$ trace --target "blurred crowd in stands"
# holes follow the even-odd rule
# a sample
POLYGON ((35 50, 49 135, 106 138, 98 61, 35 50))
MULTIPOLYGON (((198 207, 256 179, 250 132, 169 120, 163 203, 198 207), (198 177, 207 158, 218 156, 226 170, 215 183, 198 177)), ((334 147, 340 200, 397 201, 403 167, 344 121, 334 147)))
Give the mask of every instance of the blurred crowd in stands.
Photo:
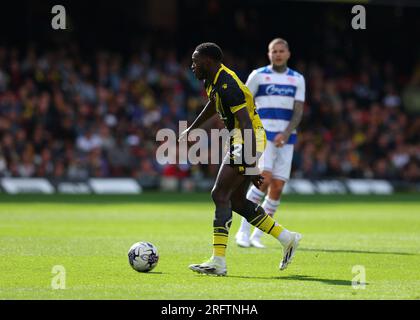
MULTIPOLYGON (((178 133, 178 121, 192 121, 207 101, 202 83, 196 80, 190 70, 190 56, 178 57, 172 50, 139 50, 127 58, 113 52, 99 51, 86 57, 74 44, 71 49, 40 52, 31 47, 25 50, 19 50, 12 47, 0 47, 0 177, 46 177, 54 179, 80 180, 89 177, 133 177, 137 179, 153 179, 161 176, 188 177, 215 177, 219 165, 160 165, 156 160, 155 154, 159 144, 156 140, 157 130, 170 127, 178 133)), ((293 163, 292 177, 309 178, 347 177, 358 178, 374 178, 420 182, 420 64, 413 66, 411 74, 401 74, 398 67, 390 62, 379 63, 364 53, 357 68, 338 56, 331 55, 327 63, 291 59, 290 66, 306 77, 306 99, 304 117, 300 125, 293 163)), ((266 64, 264 51, 258 65, 252 65, 243 59, 237 59, 227 51, 225 64, 235 70, 244 81, 252 70, 266 64)), ((214 125, 222 127, 216 118, 214 125)))

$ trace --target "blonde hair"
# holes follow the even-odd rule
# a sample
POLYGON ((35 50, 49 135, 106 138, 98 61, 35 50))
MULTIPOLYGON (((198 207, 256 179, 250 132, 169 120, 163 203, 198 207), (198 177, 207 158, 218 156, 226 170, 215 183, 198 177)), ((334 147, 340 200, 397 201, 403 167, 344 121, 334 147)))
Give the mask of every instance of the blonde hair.
POLYGON ((289 48, 289 46, 287 41, 282 38, 276 38, 274 39, 270 42, 268 46, 268 50, 270 51, 272 47, 276 44, 282 44, 286 46, 288 50, 289 48))

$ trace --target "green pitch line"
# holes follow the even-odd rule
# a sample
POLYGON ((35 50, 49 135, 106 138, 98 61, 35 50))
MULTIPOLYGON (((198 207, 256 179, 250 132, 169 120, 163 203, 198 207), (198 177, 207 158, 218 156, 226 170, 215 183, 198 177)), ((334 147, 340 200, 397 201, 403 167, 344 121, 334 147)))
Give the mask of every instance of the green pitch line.
POLYGON ((284 272, 277 269, 282 254, 278 242, 267 236, 262 238, 268 249, 245 249, 235 246, 234 237, 240 221, 238 215, 234 214, 227 253, 228 277, 214 277, 195 274, 187 268, 190 263, 198 263, 208 258, 211 253, 213 206, 208 193, 198 194, 172 194, 152 193, 138 196, 0 196, 0 299, 266 299, 420 299, 420 201, 416 195, 398 195, 390 197, 324 196, 302 197, 287 195, 275 217, 287 228, 301 232, 304 236, 293 262, 284 272), (136 241, 150 241, 158 247, 160 254, 158 266, 149 274, 136 273, 128 264, 127 250, 136 241), (52 271, 54 265, 64 266, 66 272, 65 289, 53 290, 51 284, 55 275, 52 271), (354 289, 351 284, 359 273, 353 266, 362 266, 366 273, 365 289, 354 289))

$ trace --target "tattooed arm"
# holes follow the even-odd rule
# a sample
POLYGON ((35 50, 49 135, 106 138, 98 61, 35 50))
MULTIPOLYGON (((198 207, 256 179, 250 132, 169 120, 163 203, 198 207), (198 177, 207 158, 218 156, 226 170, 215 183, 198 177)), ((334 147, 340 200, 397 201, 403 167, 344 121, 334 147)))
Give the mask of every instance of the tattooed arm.
POLYGON ((303 113, 304 103, 301 101, 295 101, 294 104, 292 119, 290 120, 289 124, 285 130, 285 131, 280 133, 275 136, 274 142, 277 147, 281 147, 286 144, 291 134, 297 127, 301 121, 303 113))

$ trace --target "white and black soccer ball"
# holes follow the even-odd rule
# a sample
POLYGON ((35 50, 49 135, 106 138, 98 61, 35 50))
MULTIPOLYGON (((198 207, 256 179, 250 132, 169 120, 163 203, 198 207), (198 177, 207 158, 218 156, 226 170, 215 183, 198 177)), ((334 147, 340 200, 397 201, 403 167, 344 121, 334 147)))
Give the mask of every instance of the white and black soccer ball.
POLYGON ((137 242, 131 246, 128 252, 128 259, 130 264, 133 269, 139 272, 146 272, 150 271, 157 265, 159 258, 158 250, 152 243, 148 242, 137 242))

